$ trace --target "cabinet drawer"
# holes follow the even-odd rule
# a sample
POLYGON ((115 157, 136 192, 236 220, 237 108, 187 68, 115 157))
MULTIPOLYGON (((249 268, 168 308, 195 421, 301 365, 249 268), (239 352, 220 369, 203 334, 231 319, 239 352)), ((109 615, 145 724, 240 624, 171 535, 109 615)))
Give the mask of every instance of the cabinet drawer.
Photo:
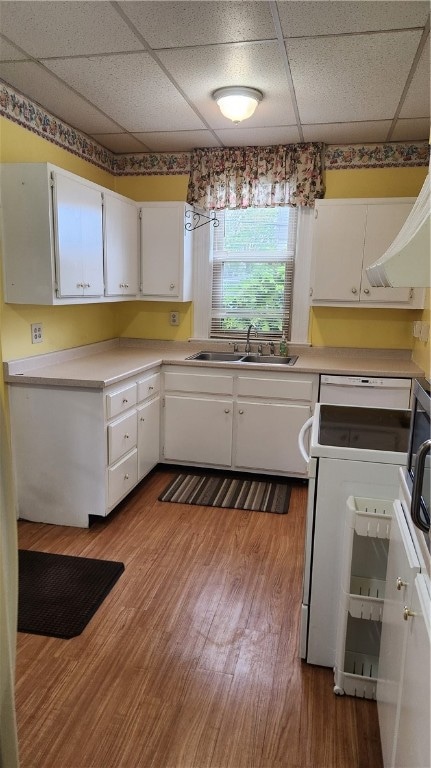
POLYGON ((126 416, 119 419, 108 426, 108 463, 112 464, 137 445, 137 412, 135 411, 126 416))
POLYGON ((114 466, 108 469, 108 502, 109 508, 113 506, 137 484, 137 449, 135 448, 132 453, 121 460, 114 466))
POLYGON ((126 386, 115 392, 110 393, 106 395, 106 411, 108 419, 120 414, 137 403, 137 390, 136 383, 134 382, 126 386))
POLYGON ((165 390, 195 392, 210 394, 227 394, 231 395, 233 392, 233 377, 226 375, 200 374, 194 373, 190 374, 186 373, 165 373, 165 390))
POLYGON ((159 393, 160 391, 160 373, 155 373, 144 378, 139 381, 137 385, 138 389, 138 402, 142 402, 142 401, 159 393))
POLYGON ((312 397, 313 383, 309 380, 300 378, 293 380, 270 378, 258 378, 238 376, 238 396, 274 398, 311 402, 312 397))

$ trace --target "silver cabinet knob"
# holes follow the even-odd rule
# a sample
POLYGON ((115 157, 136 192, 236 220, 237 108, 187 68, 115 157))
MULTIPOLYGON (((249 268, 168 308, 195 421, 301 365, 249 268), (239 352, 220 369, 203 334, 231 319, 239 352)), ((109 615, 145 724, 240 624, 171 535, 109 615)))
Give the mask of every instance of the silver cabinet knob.
POLYGON ((124 436, 125 439, 129 439, 129 434, 126 433, 124 436))
POLYGON ((153 386, 149 386, 149 391, 151 391, 155 388, 153 386))
POLYGON ((397 577, 396 582, 396 587, 399 592, 403 587, 407 587, 409 585, 400 578, 402 577, 397 577))
POLYGON ((129 401, 125 398, 123 398, 122 402, 123 404, 127 404, 128 402, 129 401))
POLYGON ((230 413, 230 409, 226 409, 228 408, 224 409, 225 414, 226 414, 230 413))
POLYGON ((412 611, 406 606, 404 606, 403 615, 404 620, 407 621, 409 617, 412 617, 417 615, 417 613, 412 611))
POLYGON ((125 480, 128 480, 129 479, 129 475, 127 472, 124 477, 125 480))
POLYGON ((175 288, 175 284, 174 283, 170 283, 170 288, 171 290, 175 288))
POLYGON ((356 294, 357 292, 357 290, 354 286, 351 290, 352 294, 356 294))
POLYGON ((145 420, 145 418, 141 416, 140 419, 141 422, 144 422, 145 420))
POLYGON ((241 414, 241 416, 244 412, 244 410, 243 409, 239 409, 239 414, 241 414))
POLYGON ((77 283, 76 286, 78 288, 84 288, 84 284, 81 282, 79 283, 77 283))
POLYGON ((369 293, 370 295, 370 290, 367 288, 365 288, 364 291, 364 293, 368 295, 369 293))

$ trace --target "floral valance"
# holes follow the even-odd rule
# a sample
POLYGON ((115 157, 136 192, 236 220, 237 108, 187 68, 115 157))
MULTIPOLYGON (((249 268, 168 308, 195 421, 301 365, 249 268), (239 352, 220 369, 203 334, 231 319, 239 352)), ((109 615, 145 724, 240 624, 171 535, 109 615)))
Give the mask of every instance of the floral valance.
POLYGON ((208 210, 230 208, 262 207, 283 205, 296 206, 313 206, 315 198, 322 198, 324 193, 322 176, 323 166, 323 143, 302 143, 301 144, 254 147, 194 149, 191 156, 190 178, 188 190, 188 202, 208 210))

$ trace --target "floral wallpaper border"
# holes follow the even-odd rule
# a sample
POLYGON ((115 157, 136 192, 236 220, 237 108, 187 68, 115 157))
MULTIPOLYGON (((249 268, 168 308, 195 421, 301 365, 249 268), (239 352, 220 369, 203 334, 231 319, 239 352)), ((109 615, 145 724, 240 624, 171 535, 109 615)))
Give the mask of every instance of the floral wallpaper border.
POLYGON ((324 162, 326 170, 337 169, 388 167, 427 166, 429 161, 429 142, 423 142, 399 142, 376 144, 330 145, 326 147, 324 162))
MULTIPOLYGON (((117 176, 166 175, 185 175, 190 173, 191 152, 115 154, 84 134, 60 120, 5 83, 0 81, 0 115, 14 122, 80 157, 117 176)), ((426 166, 429 162, 429 146, 427 141, 421 142, 399 142, 376 144, 328 145, 325 150, 324 159, 324 166, 327 170, 334 169, 421 166, 426 166)))

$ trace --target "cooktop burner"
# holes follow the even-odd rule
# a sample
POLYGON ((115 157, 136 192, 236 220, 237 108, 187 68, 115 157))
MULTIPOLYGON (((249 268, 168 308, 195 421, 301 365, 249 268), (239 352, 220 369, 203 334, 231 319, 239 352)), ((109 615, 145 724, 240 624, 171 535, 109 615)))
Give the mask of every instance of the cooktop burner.
POLYGON ((402 452, 407 452, 411 412, 409 410, 397 409, 374 408, 320 404, 319 444, 324 445, 363 449, 402 452))

